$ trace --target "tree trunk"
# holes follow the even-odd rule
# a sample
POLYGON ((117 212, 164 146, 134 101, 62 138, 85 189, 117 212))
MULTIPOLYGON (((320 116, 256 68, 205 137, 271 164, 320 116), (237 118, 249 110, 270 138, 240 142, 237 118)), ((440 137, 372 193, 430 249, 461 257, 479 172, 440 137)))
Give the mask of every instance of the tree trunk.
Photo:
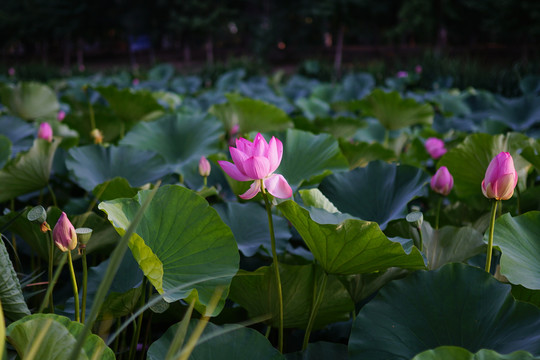
POLYGON ((345 27, 344 25, 340 25, 338 32, 336 44, 335 54, 334 65, 334 70, 337 81, 341 78, 342 57, 343 55, 343 47, 344 37, 345 27))

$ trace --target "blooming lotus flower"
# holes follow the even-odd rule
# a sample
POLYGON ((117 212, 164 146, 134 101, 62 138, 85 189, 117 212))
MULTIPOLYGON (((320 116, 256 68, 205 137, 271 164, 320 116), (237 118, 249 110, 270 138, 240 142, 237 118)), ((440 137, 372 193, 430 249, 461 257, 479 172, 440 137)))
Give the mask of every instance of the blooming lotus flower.
POLYGON ((211 167, 210 163, 209 162, 206 157, 202 156, 199 161, 199 174, 204 177, 208 177, 210 175, 211 167))
POLYGON ((444 196, 448 195, 453 187, 454 183, 453 177, 448 170, 446 166, 441 166, 437 171, 431 179, 430 185, 432 190, 444 196))
POLYGON ((57 115, 57 120, 61 122, 62 121, 63 121, 66 115, 65 111, 61 110, 60 110, 57 115))
POLYGON ((292 196, 292 190, 286 180, 281 174, 273 174, 280 164, 283 152, 283 143, 273 136, 268 143, 259 132, 252 143, 243 137, 236 140, 236 147, 229 148, 233 162, 223 161, 219 161, 219 164, 226 173, 232 178, 239 181, 253 181, 250 189, 240 196, 243 199, 250 199, 257 195, 260 191, 268 190, 269 193, 278 198, 288 198, 292 196))
POLYGON ((53 132, 51 127, 49 123, 45 122, 44 122, 40 124, 40 127, 38 133, 38 138, 46 140, 50 142, 52 141, 53 137, 53 132))
POLYGON ((437 159, 444 155, 447 151, 445 147, 444 141, 441 140, 437 138, 431 137, 426 140, 425 145, 426 150, 433 159, 437 159))
POLYGON ((501 152, 491 161, 486 171, 484 180, 483 180, 481 185, 483 194, 488 198, 499 200, 507 200, 511 198, 518 181, 518 176, 514 166, 513 157, 507 152, 501 152))
POLYGON ((60 217, 53 230, 53 239, 57 247, 63 252, 70 251, 76 248, 77 244, 77 236, 76 231, 74 227, 69 220, 64 211, 60 217))
POLYGON ((399 78, 403 78, 408 77, 408 72, 404 71, 398 71, 396 75, 398 79, 399 78))

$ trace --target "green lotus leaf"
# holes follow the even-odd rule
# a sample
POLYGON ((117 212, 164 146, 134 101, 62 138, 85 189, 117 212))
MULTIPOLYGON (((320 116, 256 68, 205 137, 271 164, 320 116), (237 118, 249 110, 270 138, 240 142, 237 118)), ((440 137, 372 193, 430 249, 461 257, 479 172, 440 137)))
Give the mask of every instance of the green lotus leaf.
POLYGON ((340 140, 339 145, 342 152, 349 162, 349 168, 352 169, 359 167, 366 167, 370 161, 379 160, 390 162, 397 159, 396 155, 394 151, 385 147, 379 143, 369 143, 365 142, 353 143, 344 140, 340 140))
POLYGON ((96 186, 92 192, 97 198, 103 201, 116 199, 119 198, 131 198, 135 196, 140 189, 131 187, 126 179, 121 177, 116 177, 111 180, 105 182, 96 186))
POLYGON ((55 118, 59 109, 59 103, 55 93, 51 88, 44 84, 32 82, 22 82, 12 86, 3 84, 0 88, 0 97, 2 102, 10 111, 14 115, 26 120, 34 120, 40 118, 45 118, 50 117, 55 118))
POLYGON ((307 182, 315 182, 320 178, 325 176, 331 172, 347 170, 348 165, 347 161, 340 151, 338 143, 330 134, 323 134, 315 135, 311 133, 293 129, 288 129, 283 140, 283 157, 280 166, 276 172, 283 175, 292 187, 296 188, 307 182))
POLYGON ((129 184, 135 187, 139 187, 156 180, 169 173, 168 169, 163 158, 154 152, 141 150, 125 146, 113 146, 105 147, 98 145, 88 145, 69 149, 66 159, 66 166, 71 173, 77 184, 87 191, 92 191, 96 186, 113 179, 117 177, 122 177, 128 180, 129 184))
MULTIPOLYGON (((279 267, 283 293, 284 323, 284 328, 306 328, 314 297, 315 286, 321 282, 322 269, 316 265, 289 265, 280 263, 279 267)), ((231 286, 230 298, 246 309, 251 317, 272 317, 266 322, 275 328, 279 326, 279 305, 273 267, 262 267, 253 272, 240 270, 233 280, 231 286)), ((322 302, 318 311, 315 323, 315 328, 319 328, 327 324, 348 319, 354 305, 346 289, 335 276, 329 275, 322 302)))
POLYGON ((496 100, 493 107, 489 113, 490 117, 495 120, 503 122, 514 131, 526 131, 540 122, 540 98, 532 93, 518 98, 506 98, 499 96, 496 100))
POLYGON ((28 151, 18 153, 16 157, 8 162, 0 172, 0 203, 24 194, 44 188, 48 183, 54 155, 59 143, 56 139, 51 142, 40 139, 35 139, 33 145, 28 151))
POLYGON ((425 269, 424 261, 418 249, 414 247, 410 253, 406 253, 401 244, 389 240, 380 229, 376 223, 353 219, 346 220, 338 224, 319 224, 312 219, 308 211, 304 209, 294 202, 290 200, 281 203, 278 207, 299 233, 304 240, 318 262, 323 267, 327 273, 344 275, 362 273, 366 273, 383 270, 392 267, 400 267, 414 269, 425 269))
POLYGON ((11 141, 12 147, 10 156, 14 156, 21 151, 29 149, 32 145, 38 131, 34 125, 16 117, 8 115, 0 116, 0 132, 11 141))
POLYGON ((362 308, 353 324, 349 345, 350 359, 366 359, 377 360, 410 359, 421 352, 441 346, 460 346, 474 353, 484 348, 505 354, 520 350, 528 351, 534 355, 540 355, 540 344, 537 340, 540 335, 540 309, 530 304, 515 301, 510 292, 512 286, 501 283, 481 269, 454 262, 434 271, 418 271, 401 280, 393 281, 380 290, 377 296, 362 308))
POLYGON ((364 220, 378 222, 381 228, 385 228, 388 221, 404 217, 407 203, 415 197, 422 194, 424 186, 430 179, 429 175, 420 169, 406 165, 400 166, 393 164, 387 164, 381 161, 370 162, 366 168, 357 168, 348 172, 333 174, 324 179, 319 186, 320 191, 342 212, 350 214, 364 220))
POLYGON ((295 105, 302 110, 305 117, 311 121, 318 117, 324 117, 329 115, 330 109, 330 105, 326 102, 317 98, 299 98, 295 101, 295 105))
POLYGON ((462 199, 466 199, 468 203, 477 207, 485 207, 489 208, 487 201, 482 194, 481 185, 490 162, 500 152, 505 151, 510 152, 513 158, 515 167, 518 174, 518 185, 521 189, 525 188, 526 175, 531 165, 518 154, 519 150, 524 148, 531 144, 531 140, 524 135, 515 133, 510 133, 507 135, 502 135, 474 134, 467 136, 463 142, 456 147, 448 151, 438 162, 437 167, 446 166, 454 179, 454 189, 456 194, 462 199))
POLYGON ((292 122, 284 111, 277 107, 262 101, 243 97, 235 94, 227 94, 227 103, 214 105, 210 108, 209 112, 223 122, 228 132, 234 125, 238 124, 240 133, 246 133, 254 131, 263 132, 283 130, 293 126, 292 122))
MULTIPOLYGON (((68 359, 76 344, 77 338, 85 326, 77 322, 72 321, 66 317, 53 314, 33 314, 25 317, 9 325, 5 332, 8 340, 14 347, 21 358, 24 359, 31 347, 35 345, 36 338, 44 331, 44 336, 38 348, 39 359, 56 360, 61 360, 68 359)), ((81 360, 92 359, 114 360, 115 356, 113 351, 105 345, 104 341, 97 335, 90 334, 84 341, 82 349, 77 359, 81 360)))
MULTIPOLYGON (((81 143, 88 144, 93 144, 95 139, 91 136, 92 126, 90 118, 90 110, 87 101, 80 101, 71 100, 67 101, 71 108, 71 110, 62 122, 69 126, 72 129, 76 130, 80 137, 81 143)), ((116 140, 125 130, 125 125, 121 119, 108 107, 99 103, 93 103, 92 109, 95 125, 102 133, 104 143, 110 143, 116 140)))
MULTIPOLYGON (((226 324, 219 326, 208 322, 189 359, 206 360, 212 360, 216 359, 225 360, 252 360, 255 353, 257 359, 266 360, 275 360, 284 359, 283 355, 278 352, 262 334, 253 329, 233 324, 226 324)), ((148 360, 161 360, 166 359, 170 347, 173 342, 180 324, 178 323, 169 328, 161 337, 152 344, 148 350, 148 360)), ((186 339, 189 339, 199 320, 192 320, 189 325, 187 330, 186 339)))
MULTIPOLYGON (((217 211, 221 218, 231 229, 237 242, 238 248, 245 256, 253 256, 261 247, 265 249, 267 254, 271 254, 271 246, 269 234, 267 213, 265 209, 258 204, 251 202, 242 204, 229 202, 215 205, 214 208, 217 211)), ((280 253, 284 252, 291 235, 287 221, 282 217, 273 215, 273 222, 276 241, 276 251, 280 253)))
POLYGON ((540 211, 532 211, 525 214, 514 217, 507 213, 498 218, 495 224, 494 235, 494 244, 499 247, 502 252, 500 263, 500 272, 507 278, 510 283, 523 286, 529 289, 536 290, 540 290, 540 263, 538 260, 540 256, 540 221, 540 211))
POLYGON ((18 278, 3 241, 0 241, 0 302, 4 312, 5 317, 13 321, 17 320, 25 316, 30 314, 30 312, 24 298, 18 278))
POLYGON ((540 170, 540 141, 537 140, 537 141, 530 145, 525 147, 521 153, 521 156, 531 163, 539 172, 540 170))
POLYGON ((472 353, 463 348, 451 346, 443 346, 435 349, 425 351, 415 356, 412 360, 540 360, 540 357, 535 357, 530 353, 523 351, 517 351, 510 354, 500 354, 494 351, 485 349, 481 350, 476 353, 472 353))
POLYGON ((113 85, 105 87, 99 87, 95 88, 107 101, 114 112, 122 121, 130 125, 150 116, 154 116, 163 112, 163 108, 152 95, 151 92, 142 90, 135 92, 129 88, 119 89, 113 85))
POLYGON ((11 142, 8 137, 4 136, 5 135, 0 135, 0 169, 3 168, 7 161, 9 160, 11 156, 12 146, 11 142))
POLYGON ((201 156, 207 156, 218 151, 223 131, 221 123, 210 116, 176 114, 163 117, 157 120, 150 122, 142 122, 133 127, 129 133, 120 142, 121 145, 128 145, 138 149, 154 151, 162 156, 175 172, 180 173, 185 172, 184 166, 195 160, 198 161, 201 156))
POLYGON ((403 99, 397 91, 389 92, 385 92, 380 89, 375 89, 366 97, 360 101, 361 107, 365 115, 376 118, 388 130, 395 130, 417 124, 432 125, 434 113, 432 106, 428 104, 421 104, 411 98, 403 99))
POLYGON ((286 356, 287 360, 321 360, 332 359, 336 360, 341 359, 348 359, 348 353, 347 346, 344 344, 327 342, 320 341, 313 343, 309 343, 307 347, 304 351, 300 351, 295 353, 287 353, 286 356))
MULTIPOLYGON (((197 308, 202 313, 206 312, 203 306, 207 306, 217 287, 228 287, 232 278, 238 269, 239 258, 237 246, 232 233, 228 226, 223 223, 216 211, 209 206, 207 201, 190 190, 176 185, 168 185, 159 189, 129 241, 129 246, 141 269, 159 293, 164 295, 166 301, 171 302, 194 295, 202 305, 197 308)), ((132 199, 118 199, 100 203, 98 208, 107 213, 109 220, 120 234, 124 234, 144 200, 149 194, 150 190, 144 190, 132 199)), ((218 314, 223 306, 224 298, 220 304, 213 314, 218 314)), ((224 291, 225 297, 228 291, 224 291)))

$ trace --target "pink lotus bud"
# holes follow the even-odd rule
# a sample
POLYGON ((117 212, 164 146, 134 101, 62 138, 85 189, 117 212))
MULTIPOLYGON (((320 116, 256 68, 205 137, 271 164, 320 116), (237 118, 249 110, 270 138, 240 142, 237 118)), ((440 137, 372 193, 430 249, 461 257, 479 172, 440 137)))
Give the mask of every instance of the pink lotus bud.
POLYGON ((399 78, 403 78, 408 77, 408 73, 405 71, 400 71, 395 75, 399 78))
POLYGON ((426 140, 425 145, 426 150, 433 159, 437 159, 444 155, 447 151, 445 147, 444 141, 441 140, 437 138, 431 137, 426 140))
POLYGON ((283 153, 283 145, 281 141, 273 136, 268 143, 259 132, 252 143, 243 137, 236 140, 236 148, 231 146, 229 149, 233 162, 223 161, 218 162, 224 171, 232 178, 239 181, 253 181, 251 188, 239 197, 245 199, 250 199, 257 195, 262 190, 262 186, 271 194, 276 197, 284 199, 292 196, 292 190, 284 177, 279 174, 274 174, 280 164, 283 153))
POLYGON ((50 142, 52 141, 53 137, 53 132, 51 127, 49 123, 45 122, 44 122, 40 124, 40 127, 38 133, 38 138, 46 140, 50 142))
POLYGON ((10 67, 8 70, 8 75, 11 77, 15 76, 16 71, 15 70, 13 67, 10 67))
POLYGON ((444 196, 448 195, 453 187, 454 183, 453 177, 448 170, 446 166, 440 167, 432 178, 430 183, 432 190, 444 196))
POLYGON ((133 86, 137 86, 140 82, 141 81, 137 78, 134 78, 132 81, 133 86))
POLYGON ((210 175, 211 167, 210 163, 209 162, 206 157, 202 156, 199 161, 199 174, 204 177, 208 177, 210 175))
POLYGON ((64 211, 60 217, 53 230, 53 239, 57 247, 63 252, 70 251, 76 248, 77 244, 77 236, 76 231, 74 227, 69 220, 64 211))
POLYGON ((57 115, 57 120, 61 122, 65 118, 66 114, 63 110, 60 110, 57 115))
POLYGON ((417 74, 421 74, 423 69, 422 70, 422 66, 420 65, 416 65, 415 67, 415 71, 417 74))
POLYGON ((85 70, 85 66, 84 64, 80 64, 78 67, 78 69, 80 72, 84 72, 85 70))
POLYGON ((484 179, 482 182, 482 191, 485 197, 500 200, 507 200, 511 198, 518 181, 518 176, 514 166, 513 157, 507 152, 501 152, 491 161, 486 171, 484 179))

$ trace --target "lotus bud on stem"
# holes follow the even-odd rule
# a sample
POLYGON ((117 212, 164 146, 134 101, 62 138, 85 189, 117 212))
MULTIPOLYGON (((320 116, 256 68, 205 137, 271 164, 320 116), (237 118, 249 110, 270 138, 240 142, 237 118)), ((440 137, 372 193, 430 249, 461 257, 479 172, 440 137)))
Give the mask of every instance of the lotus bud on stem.
POLYGON ((507 200, 512 197, 518 180, 518 176, 514 166, 513 157, 507 152, 501 152, 492 159, 486 171, 484 179, 481 185, 482 193, 489 199, 493 199, 487 249, 485 271, 490 273, 492 255, 493 239, 497 208, 501 200, 507 200))
POLYGON ((437 208, 435 225, 435 229, 438 229, 439 227, 440 210, 443 196, 448 196, 454 185, 454 180, 452 176, 448 170, 446 166, 442 166, 436 171, 435 175, 431 178, 430 185, 432 190, 437 193, 441 195, 438 200, 437 208))
POLYGON ((64 212, 63 212, 53 230, 53 238, 56 246, 63 252, 68 252, 68 262, 71 277, 74 296, 75 310, 75 321, 80 322, 79 305, 79 301, 77 283, 73 266, 71 252, 73 250, 77 247, 77 235, 75 229, 64 212))
POLYGON ((406 216, 406 220, 414 227, 416 228, 419 234, 419 239, 418 243, 415 244, 420 251, 423 251, 423 236, 421 228, 423 221, 423 216, 422 212, 417 211, 413 211, 406 216))

